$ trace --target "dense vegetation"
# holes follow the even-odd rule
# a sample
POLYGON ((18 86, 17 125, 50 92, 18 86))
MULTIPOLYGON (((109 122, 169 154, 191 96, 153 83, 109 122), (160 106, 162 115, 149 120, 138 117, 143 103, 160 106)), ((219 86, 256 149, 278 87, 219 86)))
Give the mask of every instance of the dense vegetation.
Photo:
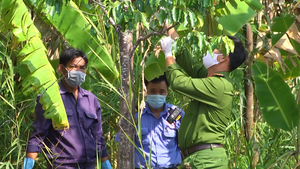
MULTIPOLYGON (((225 144, 228 154, 230 168, 297 168, 299 164, 299 146, 298 139, 300 135, 299 124, 299 78, 300 74, 299 49, 300 38, 297 34, 299 25, 298 5, 297 1, 288 1, 280 2, 252 0, 238 1, 231 0, 213 1, 209 0, 189 1, 178 0, 168 1, 161 0, 111 1, 65 0, 42 1, 18 0, 1 0, 0 29, 0 133, 1 142, 0 147, 0 168, 21 168, 26 146, 27 140, 32 130, 32 122, 34 114, 35 99, 38 93, 45 93, 43 102, 48 103, 47 107, 53 111, 52 106, 61 104, 58 91, 55 87, 60 76, 56 70, 58 62, 58 53, 69 46, 79 48, 85 51, 90 61, 86 82, 81 86, 96 95, 102 107, 103 129, 112 164, 116 169, 128 152, 119 151, 124 144, 117 144, 114 140, 116 133, 123 124, 120 119, 124 119, 129 124, 133 123, 130 116, 135 107, 139 107, 143 99, 143 77, 152 78, 164 71, 164 60, 156 57, 154 48, 158 45, 159 39, 164 35, 163 24, 166 19, 175 26, 181 37, 177 42, 177 47, 184 45, 189 47, 191 51, 201 59, 201 52, 214 48, 222 34, 235 35, 242 39, 249 52, 249 57, 246 63, 231 74, 235 87, 235 99, 233 104, 231 124, 227 127, 225 144), (124 68, 125 61, 130 66, 124 68), (128 52, 123 50, 129 48, 128 52), (128 78, 124 80, 126 74, 128 78)), ((185 109, 189 101, 171 90, 167 99, 169 103, 178 104, 185 100, 181 107, 185 109)), ((46 160, 41 152, 35 164, 35 168, 45 168, 46 160)), ((60 111, 59 115, 64 116, 64 111, 60 111)), ((55 122, 56 116, 51 116, 55 122)), ((65 125, 57 121, 58 125, 65 125)))

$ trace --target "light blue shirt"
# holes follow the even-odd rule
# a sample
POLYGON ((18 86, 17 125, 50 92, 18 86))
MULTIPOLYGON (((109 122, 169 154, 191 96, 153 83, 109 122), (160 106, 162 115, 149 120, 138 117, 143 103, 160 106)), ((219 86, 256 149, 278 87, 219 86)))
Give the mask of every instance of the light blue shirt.
MULTIPOLYGON (((137 133, 135 133, 135 145, 139 148, 135 150, 135 168, 147 168, 146 163, 149 166, 150 151, 151 153, 151 168, 155 169, 170 168, 180 165, 182 161, 180 152, 180 148, 178 146, 178 130, 182 119, 184 115, 184 110, 181 111, 181 118, 175 121, 172 125, 167 122, 167 119, 170 114, 168 113, 168 109, 175 109, 177 106, 171 104, 165 103, 164 110, 160 113, 160 117, 157 119, 154 115, 149 108, 147 102, 146 107, 143 111, 141 119, 141 142, 139 141, 137 133), (144 158, 143 154, 145 154, 145 158, 144 158), (145 162, 146 158, 147 163, 145 162)), ((115 140, 119 142, 119 133, 117 133, 115 140)), ((134 117, 138 118, 138 113, 136 113, 134 117)))
MULTIPOLYGON (((169 168, 174 167, 180 164, 182 160, 181 158, 180 149, 178 146, 178 130, 181 123, 181 120, 185 114, 182 110, 181 115, 182 117, 178 120, 176 120, 172 125, 167 122, 168 115, 169 117, 168 109, 175 109, 176 106, 166 103, 165 104, 163 113, 161 111, 159 118, 156 118, 149 108, 147 102, 146 107, 143 111, 141 119, 141 143, 136 132, 135 137, 135 143, 138 148, 140 152, 135 148, 135 168, 146 168, 145 158, 149 167, 149 163, 150 153, 151 151, 151 168, 157 169, 164 168, 169 168), (142 155, 144 153, 145 157, 142 155)), ((138 113, 136 113, 135 116, 138 117, 138 113)))

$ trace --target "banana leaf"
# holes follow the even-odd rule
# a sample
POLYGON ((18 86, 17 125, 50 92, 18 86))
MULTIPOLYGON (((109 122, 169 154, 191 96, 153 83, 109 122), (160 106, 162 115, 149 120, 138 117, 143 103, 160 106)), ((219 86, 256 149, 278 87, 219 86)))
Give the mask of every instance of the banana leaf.
POLYGON ((291 92, 291 90, 284 80, 271 69, 268 70, 267 65, 262 62, 257 62, 252 65, 252 69, 255 85, 255 92, 264 118, 269 125, 273 127, 282 129, 288 131, 292 130, 294 127, 298 126, 299 118, 299 112, 297 104, 295 98, 291 92), (269 71, 269 76, 267 75, 267 71, 269 71))
POLYGON ((289 14, 289 15, 275 17, 271 26, 271 29, 274 33, 272 35, 271 40, 272 38, 272 45, 273 47, 288 30, 291 25, 295 22, 295 17, 293 15, 289 14), (275 35, 275 31, 276 33, 275 35))
POLYGON ((234 35, 236 33, 252 18, 256 15, 256 12, 244 1, 238 0, 232 1, 234 0, 230 0, 228 4, 227 2, 225 9, 223 10, 222 11, 221 16, 218 20, 216 17, 217 22, 223 26, 223 29, 227 31, 230 35, 234 35))
POLYGON ((52 123, 54 128, 58 130, 68 129, 69 125, 63 102, 60 96, 59 88, 53 67, 51 65, 48 60, 47 55, 47 51, 43 43, 39 32, 33 23, 31 16, 26 6, 22 0, 5 0, 1 2, 2 10, 2 14, 3 24, 4 30, 13 32, 14 37, 18 42, 22 42, 23 46, 19 45, 20 50, 17 55, 18 63, 18 68, 15 70, 18 70, 22 78, 22 82, 24 93, 26 93, 27 85, 33 89, 36 94, 41 94, 39 101, 43 105, 43 109, 45 110, 44 116, 48 119, 52 119, 52 123))
POLYGON ((63 36, 68 43, 73 47, 84 51, 87 55, 89 62, 88 68, 98 69, 104 77, 110 82, 114 82, 119 75, 115 65, 110 54, 106 48, 102 43, 104 42, 100 37, 91 35, 95 28, 96 29, 90 21, 84 15, 73 1, 67 3, 63 3, 60 13, 55 12, 55 5, 53 6, 48 5, 44 0, 24 0, 36 11, 41 11, 36 13, 38 15, 47 23, 52 24, 63 36))
POLYGON ((145 78, 149 81, 153 80, 155 78, 161 76, 159 75, 163 75, 166 70, 166 65, 165 58, 163 52, 161 52, 158 59, 155 55, 156 54, 153 54, 147 58, 147 61, 145 63, 145 71, 144 69, 145 78))

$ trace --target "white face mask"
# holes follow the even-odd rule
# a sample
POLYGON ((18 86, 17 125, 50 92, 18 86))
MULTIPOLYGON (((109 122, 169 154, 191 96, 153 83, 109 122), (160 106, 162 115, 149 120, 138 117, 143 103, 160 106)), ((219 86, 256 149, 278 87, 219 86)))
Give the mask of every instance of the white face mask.
POLYGON ((207 53, 203 58, 203 63, 206 68, 208 68, 219 63, 217 60, 217 56, 221 55, 223 54, 213 54, 213 58, 209 52, 208 50, 207 53))

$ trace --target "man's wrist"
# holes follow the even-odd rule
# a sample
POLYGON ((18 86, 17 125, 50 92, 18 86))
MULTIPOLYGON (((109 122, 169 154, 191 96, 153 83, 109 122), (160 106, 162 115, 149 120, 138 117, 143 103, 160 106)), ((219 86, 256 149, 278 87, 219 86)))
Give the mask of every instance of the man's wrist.
POLYGON ((169 65, 177 63, 176 62, 174 57, 167 57, 166 60, 166 67, 167 69, 169 65))

